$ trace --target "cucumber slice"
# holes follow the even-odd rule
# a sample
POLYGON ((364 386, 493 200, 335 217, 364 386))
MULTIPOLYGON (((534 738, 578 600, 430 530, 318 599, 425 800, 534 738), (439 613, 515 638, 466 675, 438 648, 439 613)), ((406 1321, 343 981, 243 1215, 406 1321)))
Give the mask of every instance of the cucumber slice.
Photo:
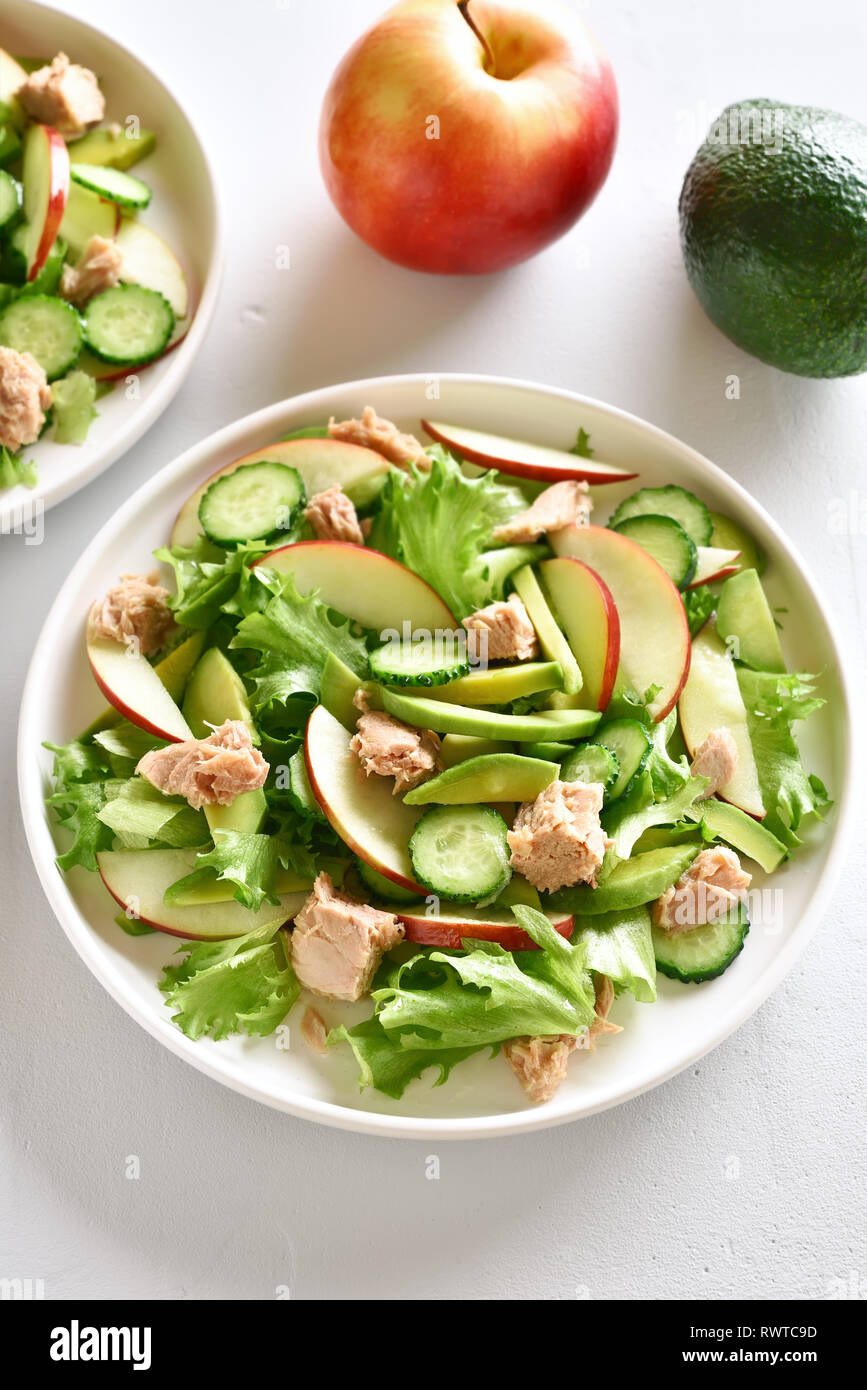
POLYGON ((652 738, 645 726, 635 719, 622 718, 612 720, 596 732, 595 741, 615 755, 619 765, 619 771, 609 790, 609 799, 613 801, 629 792, 648 761, 652 747, 652 738))
POLYGON ((70 165, 70 177, 78 184, 124 208, 143 209, 149 205, 152 194, 151 189, 143 180, 115 168, 83 162, 75 162, 70 165))
POLYGON ((612 528, 622 534, 626 535, 649 553, 663 568, 678 588, 685 588, 692 580, 696 570, 698 555, 697 547, 680 523, 670 516, 647 514, 627 518, 612 528))
POLYGON ((359 876, 364 884, 374 896, 386 902, 400 904, 417 903, 421 901, 419 895, 395 883, 378 872, 360 858, 356 858, 356 866, 359 876))
POLYGON ((429 637, 417 642, 389 642, 371 652, 369 656, 370 669, 374 677, 389 684, 399 686, 422 686, 427 687, 445 684, 467 674, 471 664, 465 653, 462 657, 454 639, 444 641, 437 636, 432 641, 429 637))
POLYGON ((561 766, 560 777, 562 781, 577 781, 602 783, 607 795, 617 782, 621 769, 619 758, 613 750, 601 744, 588 743, 577 747, 566 757, 561 766))
POLYGON ((743 948, 744 942, 749 930, 749 921, 744 905, 740 904, 737 916, 690 930, 677 935, 670 935, 656 926, 652 927, 652 938, 658 970, 667 977, 687 983, 697 983, 718 977, 728 968, 743 948))
POLYGON ((75 308, 61 299, 45 295, 33 295, 19 298, 7 306, 0 316, 0 343, 19 352, 29 352, 43 368, 49 382, 61 377, 75 365, 84 342, 81 320, 75 308))
POLYGON ((498 894, 511 879, 506 821, 497 811, 483 805, 437 806, 424 814, 417 824, 409 841, 409 851, 415 877, 434 894, 461 903, 481 902, 498 894))
POLYGON ((21 185, 5 170, 0 169, 0 228, 5 228, 17 218, 20 212, 22 203, 21 185))
POLYGON ((199 520, 204 531, 217 545, 228 546, 251 540, 269 540, 289 529, 306 501, 304 485, 297 470, 284 464, 264 461, 237 468, 234 472, 220 477, 203 494, 198 510, 199 520))
POLYGON ((131 284, 119 284, 93 297, 84 310, 85 335, 89 350, 103 361, 126 366, 142 365, 161 355, 168 343, 174 329, 175 319, 171 306, 159 292, 131 284))
POLYGON ((609 528, 618 529, 625 519, 641 515, 667 516, 678 522, 697 547, 710 545, 713 526, 710 513, 705 505, 691 493, 676 485, 669 485, 659 488, 643 488, 630 495, 616 509, 609 522, 609 528))

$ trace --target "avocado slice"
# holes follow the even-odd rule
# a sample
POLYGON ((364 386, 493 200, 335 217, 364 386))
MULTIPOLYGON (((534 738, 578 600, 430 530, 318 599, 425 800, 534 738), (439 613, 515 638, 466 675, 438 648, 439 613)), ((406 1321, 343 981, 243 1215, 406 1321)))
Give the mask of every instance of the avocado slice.
POLYGON ((137 134, 122 128, 119 132, 106 128, 91 131, 68 145, 70 160, 111 167, 120 170, 127 170, 151 153, 156 145, 156 136, 153 131, 140 129, 137 134))
POLYGON ((582 690, 583 677, 578 663, 564 634, 560 628, 535 573, 527 564, 512 575, 512 582, 515 590, 522 600, 536 631, 541 648, 550 661, 559 662, 563 672, 562 690, 568 695, 575 695, 582 690))
POLYGON ((731 649, 734 657, 754 669, 760 671, 783 673, 786 667, 774 618, 757 572, 753 569, 745 569, 730 577, 722 586, 717 604, 716 630, 719 636, 731 649))
POLYGON ((560 766, 556 763, 509 753, 494 753, 465 760, 409 791, 403 799, 408 805, 439 804, 470 804, 494 802, 516 802, 533 801, 558 775, 560 766))
POLYGON ((864 292, 864 267, 867 262, 867 127, 837 112, 758 99, 740 102, 724 109, 688 168, 679 201, 681 244, 688 278, 708 317, 738 346, 782 370, 810 377, 840 377, 867 369, 867 297, 864 292))
MULTIPOLYGON (((195 737, 203 738, 227 719, 240 720, 249 726, 254 743, 258 741, 243 683, 223 652, 217 648, 210 648, 203 655, 193 670, 186 687, 182 711, 195 737)), ((263 787, 240 794, 230 805, 208 805, 204 809, 212 835, 218 830, 257 833, 266 813, 266 801, 263 787)))
POLYGON ((772 873, 787 855, 787 848, 762 823, 729 803, 714 799, 708 799, 697 804, 695 809, 686 813, 689 819, 701 822, 702 828, 759 864, 765 872, 772 873))
POLYGON ((698 844, 685 844, 651 850, 618 863, 607 878, 594 889, 588 883, 562 889, 552 895, 549 903, 551 907, 573 912, 577 915, 593 915, 619 909, 630 909, 655 900, 678 880, 699 852, 698 844))
POLYGON ((543 691, 562 689, 563 671, 559 663, 553 662, 526 662, 510 666, 475 670, 442 685, 426 688, 426 694, 432 698, 470 705, 506 704, 514 700, 543 691))
MULTIPOLYGON (((489 754, 512 752, 513 748, 510 743, 468 735, 449 734, 443 739, 440 751, 440 761, 444 769, 450 768, 466 760, 489 754)), ((546 753, 534 753, 530 756, 548 757, 546 753)))
POLYGON ((602 717, 599 712, 586 710, 546 710, 524 715, 510 715, 451 703, 444 700, 409 695, 386 688, 382 692, 384 706, 387 712, 413 726, 445 733, 459 733, 488 738, 530 742, 562 738, 569 739, 584 737, 594 731, 602 717))

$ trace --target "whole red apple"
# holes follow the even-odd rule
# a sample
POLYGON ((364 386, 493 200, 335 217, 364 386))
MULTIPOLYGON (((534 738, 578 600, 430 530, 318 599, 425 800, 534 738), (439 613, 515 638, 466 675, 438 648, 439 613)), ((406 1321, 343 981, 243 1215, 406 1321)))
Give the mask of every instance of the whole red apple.
POLYGON ((526 259, 567 231, 590 204, 608 174, 617 134, 617 91, 610 65, 594 38, 576 17, 555 0, 402 0, 352 46, 335 72, 324 101, 320 131, 320 157, 327 190, 350 228, 385 257, 410 268, 443 273, 479 273, 503 269, 526 259))

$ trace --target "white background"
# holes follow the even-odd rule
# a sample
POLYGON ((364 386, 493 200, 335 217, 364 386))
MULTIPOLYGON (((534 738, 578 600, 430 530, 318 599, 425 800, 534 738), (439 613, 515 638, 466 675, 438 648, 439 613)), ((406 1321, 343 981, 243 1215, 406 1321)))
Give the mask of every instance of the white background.
POLYGON ((344 228, 322 189, 315 158, 318 109, 332 66, 380 7, 380 0, 162 0, 118 7, 116 0, 77 0, 66 7, 123 41, 153 65, 198 119, 218 169, 229 237, 225 289, 208 341, 185 386, 151 434, 97 482, 47 515, 44 545, 0 539, 3 855, 0 978, 2 982, 0 1277, 43 1278, 47 1297, 272 1298, 282 1285, 296 1298, 830 1297, 845 1287, 867 1297, 864 1209, 865 852, 856 848, 825 920, 795 971, 752 1020, 701 1063, 648 1096, 566 1128, 510 1140, 437 1146, 440 1178, 426 1178, 431 1147, 338 1133, 256 1106, 184 1066, 135 1025, 87 974, 46 907, 18 825, 13 753, 18 700, 30 652, 49 605, 81 549, 130 491, 190 444, 238 416, 311 387, 381 372, 454 370, 499 373, 571 388, 633 411, 680 436, 730 471, 771 510, 812 564, 855 654, 862 646, 867 520, 841 537, 828 528, 828 501, 851 496, 865 509, 866 378, 816 383, 775 372, 734 349, 706 320, 687 286, 678 249, 676 206, 682 173, 710 121, 727 102, 756 95, 837 108, 865 121, 865 15, 857 0, 748 0, 581 4, 613 59, 622 101, 621 139, 612 173, 595 206, 571 234, 532 262, 497 277, 448 280, 419 276, 382 262, 344 228), (274 268, 279 247, 290 247, 291 269, 274 268), (726 399, 728 375, 740 377, 740 399, 726 399), (125 1177, 128 1155, 140 1158, 140 1179, 125 1177))

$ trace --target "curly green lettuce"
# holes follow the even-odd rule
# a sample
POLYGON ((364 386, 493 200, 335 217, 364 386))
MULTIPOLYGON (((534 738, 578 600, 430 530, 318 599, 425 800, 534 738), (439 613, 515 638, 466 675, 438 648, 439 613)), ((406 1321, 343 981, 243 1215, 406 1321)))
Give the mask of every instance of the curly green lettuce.
POLYGON ((178 949, 185 957, 179 964, 165 966, 159 988, 164 992, 166 1005, 173 1010, 172 1019, 187 1036, 194 1040, 207 1035, 218 1041, 234 1033, 246 1033, 252 1036, 266 1036, 274 1031, 288 1013, 300 993, 300 986, 292 968, 281 917, 240 937, 218 942, 186 942, 178 949))
POLYGON ((804 673, 782 674, 758 672, 739 665, 737 678, 747 712, 749 733, 766 813, 763 825, 791 850, 802 843, 797 833, 803 822, 812 815, 822 819, 831 803, 826 789, 818 777, 805 771, 793 730, 793 724, 807 718, 826 704, 823 698, 815 696, 815 677, 804 673))

